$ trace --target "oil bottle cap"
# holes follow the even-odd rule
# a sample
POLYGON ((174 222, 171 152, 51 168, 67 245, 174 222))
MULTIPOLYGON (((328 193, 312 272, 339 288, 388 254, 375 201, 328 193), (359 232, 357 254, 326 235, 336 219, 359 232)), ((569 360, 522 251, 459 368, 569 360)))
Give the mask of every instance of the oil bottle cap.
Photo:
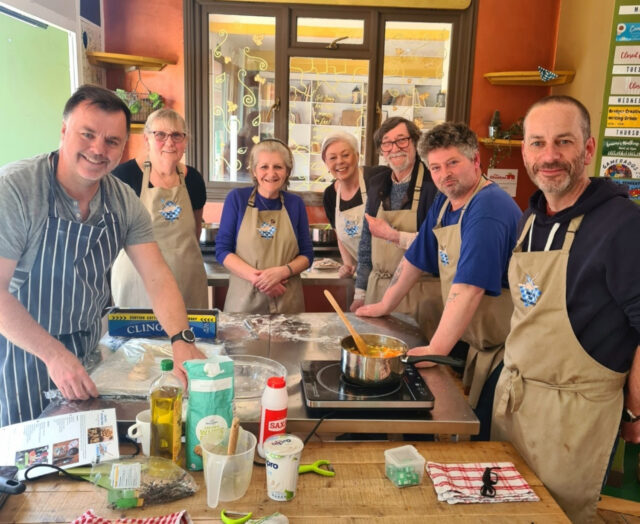
POLYGON ((285 377, 270 377, 267 381, 267 386, 271 388, 278 389, 283 388, 286 386, 286 382, 284 378, 285 377))
POLYGON ((164 371, 172 371, 173 369, 173 360, 169 359, 163 359, 161 362, 161 370, 164 371))

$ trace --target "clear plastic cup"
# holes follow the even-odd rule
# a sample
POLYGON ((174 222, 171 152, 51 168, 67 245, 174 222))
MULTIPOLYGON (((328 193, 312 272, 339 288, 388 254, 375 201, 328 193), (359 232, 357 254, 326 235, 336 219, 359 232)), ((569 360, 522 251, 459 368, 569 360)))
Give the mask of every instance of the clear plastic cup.
POLYGON ((205 481, 207 492, 207 503, 209 507, 214 508, 218 506, 219 501, 227 502, 236 500, 244 496, 250 483, 253 469, 253 463, 257 439, 253 434, 240 427, 237 446, 235 455, 227 455, 227 448, 230 431, 228 427, 221 433, 205 434, 200 441, 203 453, 203 465, 205 481))

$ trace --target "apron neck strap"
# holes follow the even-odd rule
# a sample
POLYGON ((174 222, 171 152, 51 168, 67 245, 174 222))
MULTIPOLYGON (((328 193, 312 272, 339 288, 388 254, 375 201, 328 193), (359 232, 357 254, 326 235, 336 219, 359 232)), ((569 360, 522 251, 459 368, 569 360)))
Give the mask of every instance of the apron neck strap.
POLYGON ((421 194, 422 185, 424 176, 424 164, 417 158, 418 164, 418 172, 414 189, 413 195, 413 199, 411 207, 412 211, 416 212, 418 207, 421 194))
MULTIPOLYGON (((563 242, 561 250, 564 254, 569 252, 575 237, 575 235, 585 215, 581 215, 573 218, 569 223, 563 242)), ((528 242, 527 251, 532 252, 532 243, 533 231, 535 223, 535 215, 533 212, 526 221, 519 239, 514 250, 521 251, 522 246, 526 237, 528 237, 528 242)), ((555 235, 560 226, 560 222, 558 222, 553 224, 548 236, 544 249, 544 251, 550 251, 555 235)))
MULTIPOLYGON (((479 181, 470 197, 465 203, 462 207, 459 219, 459 223, 460 222, 468 206, 471 201, 475 196, 485 185, 488 180, 484 175, 481 175, 479 181)), ((444 203, 440 210, 436 224, 440 225, 443 217, 447 209, 450 204, 450 200, 451 199, 447 198, 444 203)))
MULTIPOLYGON (((258 186, 254 187, 249 198, 247 206, 251 207, 256 207, 255 204, 256 197, 257 193, 257 187, 258 186)), ((282 191, 280 191, 280 201, 283 208, 284 208, 284 196, 282 191)))

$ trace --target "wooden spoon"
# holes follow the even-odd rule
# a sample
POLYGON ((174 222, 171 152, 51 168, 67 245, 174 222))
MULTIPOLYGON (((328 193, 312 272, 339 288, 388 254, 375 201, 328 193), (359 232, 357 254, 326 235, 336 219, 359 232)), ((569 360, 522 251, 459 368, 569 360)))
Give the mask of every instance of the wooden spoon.
POLYGON ((235 416, 232 421, 232 425, 231 425, 227 451, 227 455, 235 455, 237 445, 239 429, 239 419, 235 416))
POLYGON ((359 352, 363 355, 367 355, 367 345, 363 338, 356 332, 352 325, 346 317, 344 313, 330 291, 325 289, 324 294, 327 299, 339 316, 347 328, 353 339, 359 352))

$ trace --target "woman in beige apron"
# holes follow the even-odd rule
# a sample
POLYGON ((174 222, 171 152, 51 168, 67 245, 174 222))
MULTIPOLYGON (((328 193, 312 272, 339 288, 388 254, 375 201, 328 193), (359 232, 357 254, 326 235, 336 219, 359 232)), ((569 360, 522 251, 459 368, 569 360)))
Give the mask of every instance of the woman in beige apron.
POLYGON ((358 249, 361 236, 366 204, 366 190, 362 170, 358 165, 359 157, 357 141, 353 135, 342 132, 337 132, 329 135, 323 140, 321 151, 322 158, 330 172, 336 180, 333 185, 328 186, 325 191, 325 213, 333 212, 335 228, 339 250, 341 254, 343 265, 339 270, 339 277, 344 278, 352 276, 356 269, 358 254, 358 249), (354 200, 359 194, 361 198, 361 204, 341 211, 341 202, 354 200), (326 197, 335 187, 335 207, 330 212, 327 208, 326 197))
MULTIPOLYGON (((469 349, 463 379, 463 383, 469 394, 468 401, 475 409, 483 387, 490 374, 502 360, 505 342, 508 332, 513 307, 510 295, 504 291, 498 296, 484 295, 471 321, 461 339, 469 344, 469 349)), ((442 219, 450 203, 448 198, 441 209, 433 232, 436 238, 439 252, 438 263, 440 277, 442 302, 446 301, 455 277, 461 249, 461 226, 464 214, 470 202, 487 183, 485 178, 481 177, 475 191, 463 207, 457 223, 449 226, 442 226, 442 219)))
POLYGON ((568 316, 566 300, 566 277, 569 252, 583 216, 577 217, 570 222, 561 250, 524 252, 523 245, 533 224, 534 214, 527 221, 512 256, 509 268, 509 281, 515 308, 507 341, 503 369, 496 387, 492 428, 492 440, 510 440, 573 522, 589 522, 595 516, 597 502, 619 426, 623 404, 623 388, 627 374, 610 370, 589 356, 575 336, 568 316))
MULTIPOLYGON (((440 292, 440 281, 437 277, 424 273, 396 308, 393 312, 404 313, 413 316, 426 336, 430 341, 438 325, 443 308, 440 292)), ((365 304, 373 304, 381 301, 395 271, 405 254, 405 250, 393 243, 372 235, 371 242, 372 269, 368 280, 365 298, 365 304)), ((420 162, 410 209, 392 210, 384 210, 380 204, 376 217, 383 219, 396 230, 413 233, 417 233, 417 213, 424 174, 424 165, 420 162)))
MULTIPOLYGON (((179 163, 186 148, 185 122, 180 115, 169 109, 161 109, 150 115, 145 126, 145 136, 149 158, 144 163, 140 199, 151 216, 154 235, 164 258, 172 271, 188 308, 201 309, 208 307, 208 284, 197 233, 199 229, 185 182, 184 167, 179 163)), ((141 278, 125 252, 121 251, 112 268, 111 286, 114 305, 124 307, 151 307, 151 302, 146 292, 141 278)))
MULTIPOLYGON (((231 271, 224 312, 263 313, 298 313, 304 311, 304 300, 300 273, 309 267, 311 260, 300 252, 299 242, 285 205, 283 189, 287 184, 293 165, 293 158, 289 148, 277 139, 269 139, 261 142, 252 149, 250 157, 250 166, 255 185, 251 192, 237 236, 235 252, 227 254, 222 264, 231 271), (255 203, 258 198, 280 201, 280 209, 259 209, 255 203)), ((306 237, 300 241, 311 246, 305 213, 302 219, 306 225, 306 237)), ((299 200, 304 213, 304 205, 299 197, 288 194, 289 199, 299 200)), ((227 226, 221 222, 220 230, 227 226)))

